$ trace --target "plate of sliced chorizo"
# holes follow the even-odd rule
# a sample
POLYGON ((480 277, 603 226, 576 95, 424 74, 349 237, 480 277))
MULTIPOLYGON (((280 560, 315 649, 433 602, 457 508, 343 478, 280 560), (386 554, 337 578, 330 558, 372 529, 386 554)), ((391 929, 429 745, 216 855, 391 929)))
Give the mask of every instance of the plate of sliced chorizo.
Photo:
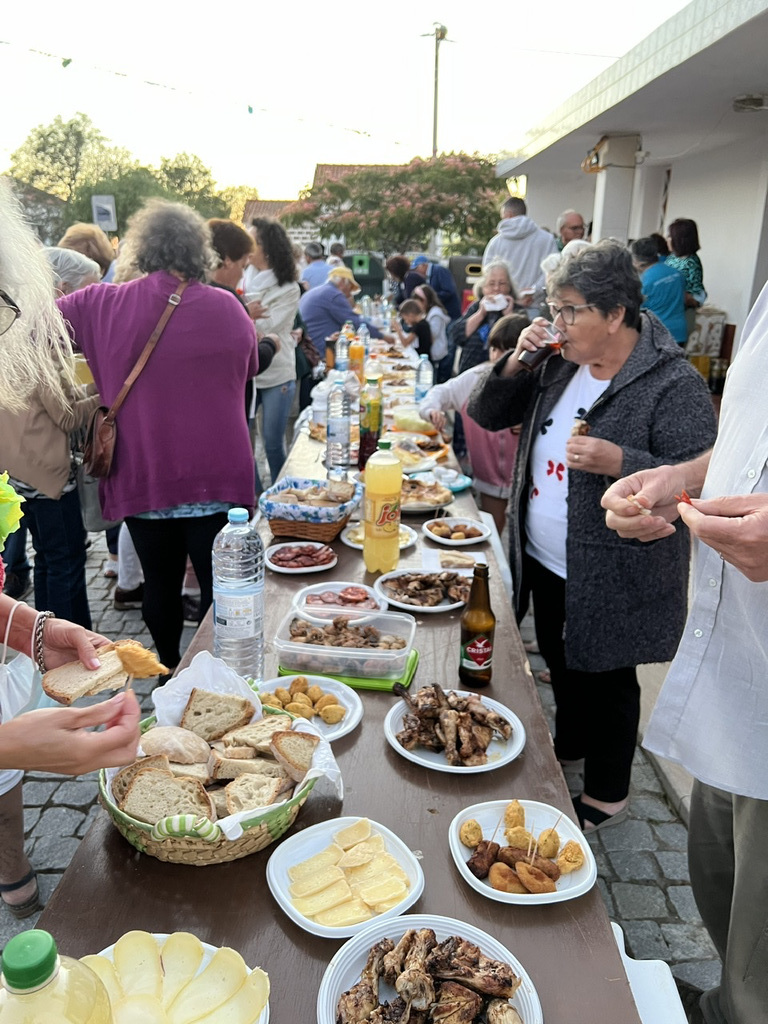
POLYGON ((335 580, 324 584, 316 584, 305 587, 296 594, 293 601, 295 607, 310 615, 317 609, 330 609, 335 613, 342 611, 387 611, 388 606, 387 601, 376 593, 373 588, 360 584, 335 580))
POLYGON ((303 543, 281 543, 273 545, 267 548, 265 554, 265 563, 268 568, 277 573, 293 574, 314 573, 324 571, 336 565, 337 561, 337 554, 327 544, 312 542, 303 543))

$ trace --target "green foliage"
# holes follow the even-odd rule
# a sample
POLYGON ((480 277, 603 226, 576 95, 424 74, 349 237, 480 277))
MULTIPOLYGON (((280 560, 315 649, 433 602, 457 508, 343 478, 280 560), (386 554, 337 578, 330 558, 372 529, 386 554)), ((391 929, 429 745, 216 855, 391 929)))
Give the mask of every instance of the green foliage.
POLYGON ((224 189, 219 193, 219 197, 227 204, 228 209, 228 213, 224 215, 238 223, 242 223, 246 204, 249 201, 258 199, 258 193, 256 189, 246 185, 240 185, 238 186, 230 186, 224 189))
POLYGON ((175 199, 176 197, 168 193, 153 169, 149 167, 135 166, 114 177, 107 177, 85 183, 76 191, 68 208, 66 226, 77 221, 91 222, 92 218, 91 195, 113 195, 115 199, 118 225, 118 234, 124 234, 130 217, 138 210, 146 199, 152 197, 175 199))
POLYGON ((39 125, 31 131, 24 143, 12 154, 10 172, 17 179, 69 202, 77 188, 84 180, 88 165, 98 158, 98 152, 104 148, 104 138, 86 114, 79 113, 66 122, 59 115, 48 125, 39 125))
POLYGON ((433 160, 413 159, 409 165, 385 170, 364 170, 351 173, 336 181, 329 181, 315 190, 309 189, 282 219, 287 224, 313 223, 321 236, 343 235, 349 247, 380 251, 387 255, 426 247, 430 235, 439 229, 447 236, 446 252, 458 252, 473 248, 482 248, 493 233, 498 219, 498 206, 506 193, 495 175, 495 162, 489 157, 451 152, 433 160))
POLYGON ((169 194, 174 196, 196 209, 205 217, 221 217, 227 215, 228 209, 226 202, 216 195, 215 184, 210 169, 205 166, 199 157, 185 153, 180 153, 172 158, 162 158, 158 175, 159 180, 169 194))

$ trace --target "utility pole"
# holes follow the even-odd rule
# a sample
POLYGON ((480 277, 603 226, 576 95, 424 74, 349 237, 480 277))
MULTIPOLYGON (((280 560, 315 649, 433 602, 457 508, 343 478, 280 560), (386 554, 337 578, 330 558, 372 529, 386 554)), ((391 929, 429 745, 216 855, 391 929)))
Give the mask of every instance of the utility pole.
POLYGON ((433 118, 432 155, 434 160, 437 156, 438 97, 439 85, 439 44, 447 38, 447 29, 444 25, 434 22, 435 51, 434 64, 434 85, 433 118))

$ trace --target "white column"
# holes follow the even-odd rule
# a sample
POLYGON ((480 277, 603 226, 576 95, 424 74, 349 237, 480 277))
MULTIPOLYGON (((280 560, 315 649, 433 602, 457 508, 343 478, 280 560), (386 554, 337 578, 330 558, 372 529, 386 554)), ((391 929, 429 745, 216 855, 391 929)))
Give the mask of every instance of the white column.
POLYGON ((600 153, 600 164, 603 169, 597 175, 592 237, 593 242, 609 236, 624 242, 628 241, 636 165, 635 156, 641 141, 638 135, 609 136, 600 153))

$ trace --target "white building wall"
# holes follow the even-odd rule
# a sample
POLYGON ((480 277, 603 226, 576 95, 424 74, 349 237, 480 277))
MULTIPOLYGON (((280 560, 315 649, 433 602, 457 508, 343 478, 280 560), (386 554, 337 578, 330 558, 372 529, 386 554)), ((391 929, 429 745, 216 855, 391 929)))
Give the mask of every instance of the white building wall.
POLYGON ((704 271, 704 283, 710 303, 726 310, 728 321, 737 325, 737 337, 760 286, 755 280, 755 267, 763 265, 765 256, 761 243, 768 193, 768 128, 748 142, 711 151, 675 162, 672 169, 665 227, 677 217, 691 218, 697 222, 701 246, 700 255, 704 271))
POLYGON ((549 175, 544 172, 538 172, 528 177, 528 189, 526 200, 529 216, 540 226, 545 227, 555 233, 557 217, 566 209, 574 209, 581 213, 587 225, 593 219, 593 213, 596 175, 584 173, 577 167, 565 174, 549 175))

